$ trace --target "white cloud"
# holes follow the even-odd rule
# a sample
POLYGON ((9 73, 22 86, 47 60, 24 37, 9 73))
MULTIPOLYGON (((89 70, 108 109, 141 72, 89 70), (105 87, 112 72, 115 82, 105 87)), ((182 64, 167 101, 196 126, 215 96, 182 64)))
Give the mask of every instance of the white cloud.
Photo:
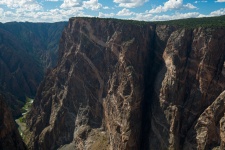
POLYGON ((202 15, 198 12, 190 12, 188 13, 176 13, 173 15, 158 15, 154 16, 151 20, 156 21, 173 20, 187 18, 195 18, 202 17, 202 15))
POLYGON ((98 0, 90 0, 86 1, 78 0, 64 0, 62 6, 61 4, 60 8, 67 9, 71 9, 73 8, 74 10, 74 7, 79 7, 93 10, 97 10, 101 8, 102 6, 102 4, 98 3, 98 0))
POLYGON ((165 2, 163 6, 161 5, 157 7, 150 10, 149 12, 152 13, 158 13, 165 12, 171 10, 187 9, 195 9, 196 7, 189 3, 188 3, 184 5, 183 4, 183 0, 167 0, 169 1, 165 2))
POLYGON ((98 3, 98 0, 90 0, 88 1, 84 1, 83 3, 83 7, 87 9, 96 10, 100 9, 102 6, 102 4, 98 3))
POLYGON ((0 13, 3 13, 4 11, 1 7, 0 9, 0 13))
POLYGON ((129 10, 130 9, 125 8, 123 9, 116 14, 119 16, 129 16, 135 14, 129 10))
POLYGON ((196 1, 193 3, 197 3, 195 4, 200 3, 202 2, 205 3, 208 1, 206 0, 202 0, 200 1, 196 1))
POLYGON ((114 0, 112 1, 119 4, 119 8, 120 7, 132 8, 141 6, 146 2, 148 2, 148 0, 114 0))
POLYGON ((17 15, 11 11, 6 11, 5 13, 4 11, 4 16, 7 17, 13 17, 17 15))
POLYGON ((133 16, 131 19, 138 20, 146 21, 150 21, 153 15, 149 13, 136 13, 134 18, 133 16))
POLYGON ((44 1, 53 2, 58 2, 60 0, 46 0, 44 1))
POLYGON ((104 6, 103 9, 111 9, 107 6, 104 6))
POLYGON ((4 11, 1 7, 0 9, 0 18, 2 18, 2 17, 4 14, 3 15, 4 11))
POLYGON ((61 4, 60 8, 67 8, 76 7, 80 7, 82 4, 81 0, 64 0, 62 6, 61 4))
POLYGON ((21 8, 25 10, 23 11, 28 11, 41 10, 42 8, 43 7, 39 4, 38 3, 36 0, 1 0, 0 3, 0 5, 5 5, 9 8, 14 9, 21 8))
POLYGON ((189 3, 185 4, 187 5, 182 5, 184 6, 180 9, 195 9, 198 8, 193 5, 189 3))
POLYGON ((218 0, 215 2, 225 2, 225 0, 218 0))
MULTIPOLYGON (((80 16, 91 16, 97 13, 90 14, 95 10, 99 10, 98 15, 96 16, 103 18, 118 18, 139 20, 150 21, 155 21, 172 20, 184 18, 193 18, 214 16, 225 15, 225 8, 220 9, 204 15, 198 12, 180 13, 175 13, 173 11, 169 14, 155 14, 157 13, 166 12, 172 10, 176 10, 196 9, 196 7, 190 3, 183 3, 183 0, 168 0, 163 4, 162 4, 144 12, 139 13, 135 12, 135 9, 130 9, 128 8, 137 7, 142 5, 149 0, 114 0, 113 2, 117 3, 116 10, 112 5, 104 6, 97 0, 40 0, 42 1, 57 2, 61 1, 62 6, 61 4, 60 8, 50 8, 50 10, 43 9, 44 4, 38 4, 37 1, 39 0, 0 0, 0 17, 0 22, 19 21, 42 22, 47 22, 68 21, 69 17, 80 16), (118 6, 123 7, 118 11, 118 6), (89 11, 84 10, 88 9, 89 11), (4 7, 7 6, 8 8, 4 7)), ((192 3, 198 3, 209 2, 208 0, 197 0, 192 3)), ((225 2, 225 0, 214 0, 214 2, 225 2)))
POLYGON ((101 12, 100 11, 98 17, 103 18, 111 18, 115 16, 115 14, 113 13, 106 14, 101 12))
POLYGON ((206 17, 210 15, 205 15, 201 14, 198 12, 181 13, 177 13, 170 15, 164 15, 166 14, 160 15, 154 15, 150 13, 147 11, 144 13, 136 13, 135 12, 134 17, 128 18, 131 19, 135 20, 150 21, 160 21, 173 20, 187 18, 193 18, 206 17))
POLYGON ((85 15, 81 10, 77 9, 52 9, 49 11, 32 11, 28 13, 25 12, 19 9, 15 10, 3 12, 4 15, 1 15, 0 18, 0 22, 21 21, 20 22, 30 21, 28 22, 50 22, 67 21, 70 17, 79 16, 87 16, 89 15, 85 15))
POLYGON ((210 16, 216 16, 225 15, 225 8, 223 8, 218 10, 217 10, 210 13, 210 16))

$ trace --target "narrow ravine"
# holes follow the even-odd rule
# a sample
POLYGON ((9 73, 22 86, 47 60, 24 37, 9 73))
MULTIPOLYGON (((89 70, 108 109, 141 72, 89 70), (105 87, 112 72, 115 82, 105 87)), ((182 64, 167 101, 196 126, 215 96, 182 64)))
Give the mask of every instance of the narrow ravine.
POLYGON ((34 100, 28 97, 27 96, 26 101, 25 105, 22 107, 21 112, 22 110, 22 116, 14 121, 17 123, 19 132, 22 137, 23 137, 23 134, 26 129, 26 125, 25 120, 26 114, 30 111, 32 104, 34 100))

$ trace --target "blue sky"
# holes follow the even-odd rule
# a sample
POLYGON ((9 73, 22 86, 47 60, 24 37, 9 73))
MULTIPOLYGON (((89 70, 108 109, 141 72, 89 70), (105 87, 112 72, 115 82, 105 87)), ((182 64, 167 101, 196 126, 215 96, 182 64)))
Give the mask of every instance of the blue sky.
POLYGON ((39 22, 48 22, 67 21, 70 17, 81 16, 99 17, 106 18, 115 18, 126 19, 141 20, 150 21, 169 20, 185 18, 192 18, 214 16, 225 15, 225 0, 0 0, 0 22, 20 21, 39 22))

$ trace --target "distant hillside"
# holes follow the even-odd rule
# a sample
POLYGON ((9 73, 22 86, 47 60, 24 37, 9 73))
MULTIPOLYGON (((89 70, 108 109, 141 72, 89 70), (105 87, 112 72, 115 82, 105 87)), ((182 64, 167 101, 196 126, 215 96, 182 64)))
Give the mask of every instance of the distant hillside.
POLYGON ((68 22, 48 23, 24 23, 12 22, 10 23, 0 24, 0 73, 0 91, 4 92, 8 98, 7 102, 13 110, 13 116, 18 115, 19 109, 16 110, 17 106, 23 104, 26 98, 26 96, 30 97, 34 97, 36 93, 37 88, 42 80, 46 69, 51 68, 56 65, 57 59, 58 44, 63 30, 67 23, 68 22))

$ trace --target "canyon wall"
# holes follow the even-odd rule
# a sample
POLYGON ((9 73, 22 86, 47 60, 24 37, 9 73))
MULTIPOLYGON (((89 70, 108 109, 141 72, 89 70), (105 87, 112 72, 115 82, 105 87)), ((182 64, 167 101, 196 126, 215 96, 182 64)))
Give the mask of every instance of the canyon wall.
POLYGON ((21 136, 20 136, 16 126, 15 121, 14 121, 11 113, 9 109, 4 102, 5 101, 5 97, 0 93, 0 149, 3 150, 16 150, 14 149, 21 150, 25 150, 27 149, 26 146, 22 140, 21 136))
POLYGON ((56 68, 49 73, 39 87, 33 106, 27 117, 26 143, 29 149, 92 149, 96 150, 111 149, 115 150, 120 149, 128 150, 147 149, 200 149, 223 148, 225 140, 224 136, 225 88, 225 31, 224 27, 216 28, 182 28, 170 25, 163 25, 141 22, 91 18, 71 18, 67 27, 64 31, 60 41, 59 52, 59 61, 56 68))
POLYGON ((150 114, 151 112, 149 126, 150 130, 149 135, 149 149, 211 149, 219 146, 223 146, 224 140, 223 135, 224 105, 225 73, 224 75, 225 67, 224 63, 225 57, 225 45, 224 41, 225 37, 225 29, 199 28, 195 29, 181 29, 173 31, 170 35, 166 43, 166 45, 162 54, 163 63, 156 76, 154 86, 154 91, 152 96, 149 100, 151 101, 150 114))
POLYGON ((5 101, 9 106, 13 113, 14 118, 21 115, 20 109, 26 101, 26 97, 35 97, 37 89, 40 83, 43 79, 47 68, 51 68, 55 66, 57 61, 58 44, 63 30, 67 23, 66 22, 52 23, 30 23, 11 22, 9 23, 0 24, 0 91, 7 97, 7 101, 5 101))

